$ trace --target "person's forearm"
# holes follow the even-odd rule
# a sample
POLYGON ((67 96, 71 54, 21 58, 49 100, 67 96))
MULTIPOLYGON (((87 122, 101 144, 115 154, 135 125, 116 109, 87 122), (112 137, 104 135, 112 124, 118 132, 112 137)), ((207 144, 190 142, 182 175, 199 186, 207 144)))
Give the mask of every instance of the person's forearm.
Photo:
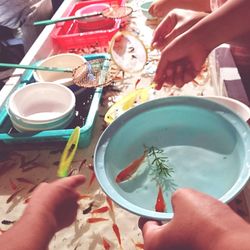
POLYGON ((249 232, 249 227, 248 230, 244 231, 231 232, 230 234, 226 235, 219 240, 216 244, 212 245, 211 248, 205 250, 220 250, 224 249, 229 250, 249 250, 250 245, 249 232))
POLYGON ((49 243, 53 236, 55 232, 53 228, 53 222, 51 223, 49 218, 44 218, 44 220, 39 220, 33 215, 25 214, 13 227, 0 236, 0 241, 1 249, 10 250, 43 250, 47 249, 49 243))
MULTIPOLYGON (((179 5, 174 8, 188 9, 198 11, 209 12, 211 11, 210 6, 210 0, 182 0, 178 1, 175 1, 175 3, 177 2, 178 4, 179 5)), ((173 1, 175 0, 171 0, 173 1)))
POLYGON ((232 40, 237 38, 241 35, 245 33, 250 32, 250 0, 229 0, 226 3, 212 13, 208 15, 195 25, 189 30, 190 36, 196 37, 202 44, 206 44, 206 47, 210 50, 223 43, 232 41, 232 40))

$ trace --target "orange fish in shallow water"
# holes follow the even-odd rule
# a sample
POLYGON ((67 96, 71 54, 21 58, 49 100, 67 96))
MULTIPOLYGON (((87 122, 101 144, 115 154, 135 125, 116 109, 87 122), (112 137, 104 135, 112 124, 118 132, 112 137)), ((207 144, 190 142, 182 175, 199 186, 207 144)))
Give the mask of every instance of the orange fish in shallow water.
POLYGON ((129 179, 137 170, 140 166, 144 160, 146 156, 147 152, 146 150, 145 150, 142 156, 141 156, 133 161, 124 169, 117 175, 116 179, 116 183, 119 183, 129 179))
POLYGON ((91 212, 92 214, 97 213, 104 213, 108 211, 109 209, 109 207, 107 206, 103 206, 103 207, 96 209, 91 212))
POLYGON ((118 227, 117 224, 114 223, 112 227, 114 232, 115 233, 118 240, 120 247, 121 245, 121 241, 120 232, 118 227))
POLYGON ((89 223, 95 223, 109 220, 105 218, 98 218, 94 217, 96 218, 88 218, 87 221, 89 223))
POLYGON ((102 240, 103 246, 105 250, 109 250, 111 247, 111 246, 105 238, 102 238, 102 240))
POLYGON ((144 249, 144 244, 142 243, 136 243, 135 246, 140 249, 144 249))
POLYGON ((93 171, 91 175, 91 176, 88 186, 88 190, 90 188, 96 178, 94 171, 93 171))
POLYGON ((92 195, 84 194, 79 194, 78 200, 90 198, 92 198, 92 195))
POLYGON ((165 212, 166 208, 166 206, 163 195, 161 186, 159 186, 158 194, 155 206, 155 211, 160 212, 165 212))

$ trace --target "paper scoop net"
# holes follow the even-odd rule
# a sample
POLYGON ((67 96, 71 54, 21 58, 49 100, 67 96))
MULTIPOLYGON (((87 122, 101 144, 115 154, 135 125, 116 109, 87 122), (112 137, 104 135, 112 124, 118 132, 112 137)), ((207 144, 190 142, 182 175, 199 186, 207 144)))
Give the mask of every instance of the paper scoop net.
POLYGON ((110 83, 106 81, 106 76, 109 69, 110 61, 109 59, 104 59, 106 60, 100 59, 94 59, 96 60, 91 60, 75 68, 72 72, 72 76, 74 84, 80 87, 89 88, 93 88, 107 86, 105 85, 111 84, 110 83))

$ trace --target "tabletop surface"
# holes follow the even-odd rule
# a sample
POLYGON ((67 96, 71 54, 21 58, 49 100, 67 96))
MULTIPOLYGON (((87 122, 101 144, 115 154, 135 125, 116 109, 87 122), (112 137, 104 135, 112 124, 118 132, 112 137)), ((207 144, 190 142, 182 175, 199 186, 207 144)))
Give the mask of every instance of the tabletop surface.
MULTIPOLYGON (((71 167, 71 174, 85 174, 87 182, 78 190, 87 197, 81 199, 76 221, 69 227, 57 233, 53 238, 48 249, 103 249, 102 241, 104 237, 110 244, 112 249, 140 249, 139 244, 143 243, 141 233, 137 225, 138 217, 113 204, 113 211, 107 198, 96 181, 93 169, 93 155, 95 146, 100 135, 107 125, 103 118, 109 107, 127 93, 133 90, 136 84, 141 87, 146 86, 151 83, 160 54, 156 51, 150 51, 148 62, 143 71, 136 74, 123 73, 112 63, 109 76, 113 86, 105 88, 94 128, 90 145, 86 148, 78 149, 71 167), (87 223, 87 219, 91 217, 91 209, 104 207, 108 205, 109 211, 95 215, 109 220, 91 224, 87 223), (119 227, 121 238, 121 247, 112 227, 115 223, 119 227)), ((0 179, 0 230, 4 231, 11 227, 13 223, 19 219, 26 205, 26 200, 31 194, 35 186, 44 181, 50 182, 57 179, 56 173, 63 147, 55 143, 48 144, 44 143, 38 147, 30 147, 30 145, 0 146, 0 179)), ((175 87, 166 87, 161 92, 154 94, 153 98, 174 95, 192 95, 196 96, 223 95, 229 95, 228 90, 224 84, 224 76, 226 69, 221 70, 215 61, 218 52, 213 52, 206 63, 206 68, 197 80, 199 84, 192 82, 180 89, 175 87)), ((137 35, 144 43, 146 47, 149 47, 155 25, 155 21, 148 21, 138 9, 137 0, 129 3, 135 10, 130 18, 123 23, 122 29, 130 31, 137 35)), ((24 64, 41 59, 42 55, 47 55, 59 52, 53 50, 51 42, 47 34, 54 28, 52 26, 46 28, 36 43, 27 54, 23 60, 24 64)), ((248 184, 243 191, 229 204, 244 219, 249 220, 249 204, 248 195, 250 186, 248 184)), ((17 83, 17 76, 8 82, 1 94, 4 98, 10 93, 17 83)), ((67 12, 68 6, 77 1, 65 1, 54 16, 58 17, 67 12)), ((226 76, 241 83, 237 70, 233 64, 233 75, 226 76)), ((90 54, 91 50, 78 50, 72 51, 79 54, 90 54)), ((97 48, 98 52, 106 52, 105 48, 97 48)), ((242 102, 247 102, 243 92, 242 102)), ((19 75, 24 71, 20 70, 15 74, 19 75)))

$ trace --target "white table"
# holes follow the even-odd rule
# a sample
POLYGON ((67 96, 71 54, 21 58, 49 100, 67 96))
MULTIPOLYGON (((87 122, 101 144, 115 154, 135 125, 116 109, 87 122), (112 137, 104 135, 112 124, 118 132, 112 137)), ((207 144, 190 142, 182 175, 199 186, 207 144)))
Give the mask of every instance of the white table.
MULTIPOLYGON (((5 220, 16 221, 20 216, 25 206, 23 202, 27 196, 27 192, 31 186, 27 184, 17 182, 16 177, 24 177, 30 180, 36 184, 40 182, 45 178, 49 181, 56 179, 57 162, 60 158, 61 151, 54 145, 51 147, 45 144, 42 148, 36 147, 25 149, 25 145, 18 145, 10 150, 1 148, 5 155, 0 163, 0 171, 2 171, 0 183, 0 221, 5 220), (18 185, 25 188, 13 201, 7 204, 6 201, 13 192, 9 183, 10 178, 18 185)), ((116 206, 115 207, 115 217, 108 213, 99 216, 108 218, 109 222, 87 225, 86 220, 89 215, 82 212, 89 204, 93 200, 89 199, 85 199, 80 202, 80 209, 78 213, 76 222, 68 228, 56 234, 51 243, 49 249, 65 249, 69 250, 78 249, 103 249, 101 244, 103 236, 110 241, 113 249, 118 249, 117 239, 111 228, 115 218, 115 223, 120 227, 123 249, 136 249, 133 242, 142 242, 141 232, 137 227, 138 217, 116 206)), ((210 80, 214 83, 217 89, 214 93, 218 95, 228 95, 248 104, 248 100, 244 91, 240 77, 234 63, 229 49, 227 45, 222 45, 214 50, 209 57, 209 64, 210 80)), ((78 150, 72 166, 76 173, 81 173, 85 175, 87 179, 87 183, 81 188, 81 192, 91 194, 97 208, 106 205, 106 198, 96 180, 90 188, 88 188, 88 183, 93 172, 88 166, 92 161, 92 157, 95 145, 102 130, 103 123, 103 116, 97 117, 97 119, 91 143, 87 148, 78 150), (86 163, 82 164, 86 159, 86 163)), ((45 57, 58 52, 53 47, 52 41, 49 36, 53 29, 54 25, 46 27, 23 59, 21 64, 30 64, 45 57)), ((249 185, 243 191, 230 205, 245 219, 249 219, 249 214, 250 202, 248 198, 249 194, 249 185)), ((21 76, 24 70, 18 68, 0 92, 0 108, 2 108, 6 99, 9 95, 17 86, 21 76)), ((55 14, 54 18, 60 17, 68 12, 71 5, 78 1, 72 0, 65 0, 61 6, 55 14)), ((137 21, 138 27, 146 30, 146 32, 153 32, 150 28, 145 26, 145 19, 141 13, 137 13, 138 17, 137 21)), ((129 83, 134 83, 141 75, 136 75, 124 80, 124 84, 126 91, 130 88, 129 83)), ((0 229, 8 229, 10 225, 0 225, 0 229)), ((100 115, 105 114, 105 106, 100 109, 100 115)), ((144 78, 145 82, 150 79, 144 78)))

